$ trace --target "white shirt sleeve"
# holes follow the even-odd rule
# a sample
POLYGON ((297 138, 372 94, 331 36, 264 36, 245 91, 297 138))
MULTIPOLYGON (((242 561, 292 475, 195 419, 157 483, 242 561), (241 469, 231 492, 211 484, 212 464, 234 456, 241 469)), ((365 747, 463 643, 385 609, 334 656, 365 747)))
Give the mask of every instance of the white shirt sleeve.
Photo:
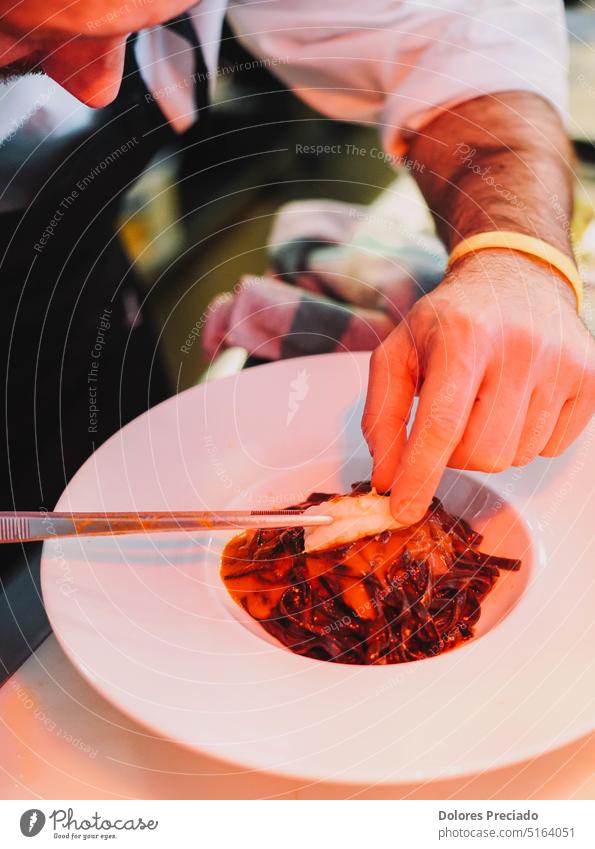
POLYGON ((229 22, 241 42, 312 107, 329 116, 343 120, 378 124, 387 150, 402 153, 410 133, 430 121, 437 109, 493 92, 516 90, 534 91, 548 100, 566 118, 566 88, 567 42, 562 0, 369 0, 236 0, 228 9, 229 22))

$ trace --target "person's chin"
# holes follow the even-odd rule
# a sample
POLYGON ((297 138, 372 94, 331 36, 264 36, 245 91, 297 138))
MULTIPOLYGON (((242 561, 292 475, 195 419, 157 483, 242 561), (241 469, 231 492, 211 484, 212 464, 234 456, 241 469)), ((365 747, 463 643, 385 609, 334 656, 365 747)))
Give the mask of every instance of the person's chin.
POLYGON ((52 69, 44 68, 45 73, 67 92, 78 100, 83 104, 91 108, 102 108, 110 104, 116 99, 120 85, 120 79, 113 80, 108 84, 103 84, 95 85, 93 80, 81 79, 73 75, 65 79, 58 74, 54 73, 52 69))

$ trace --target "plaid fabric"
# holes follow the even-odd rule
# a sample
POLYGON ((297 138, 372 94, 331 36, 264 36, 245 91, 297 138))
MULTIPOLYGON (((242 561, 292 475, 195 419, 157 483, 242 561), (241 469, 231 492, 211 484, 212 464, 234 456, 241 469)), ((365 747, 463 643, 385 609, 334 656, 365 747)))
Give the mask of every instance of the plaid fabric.
POLYGON ((344 350, 370 350, 379 344, 394 327, 394 322, 380 311, 352 307, 274 279, 249 277, 244 279, 236 294, 226 294, 214 300, 209 307, 202 338, 204 349, 211 359, 225 347, 238 346, 245 348, 252 356, 273 360, 295 356, 344 350))

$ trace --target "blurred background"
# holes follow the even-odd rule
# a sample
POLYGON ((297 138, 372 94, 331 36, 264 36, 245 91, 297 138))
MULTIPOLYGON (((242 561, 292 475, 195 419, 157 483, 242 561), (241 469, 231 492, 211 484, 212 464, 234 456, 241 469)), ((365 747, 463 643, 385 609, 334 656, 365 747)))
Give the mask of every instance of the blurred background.
MULTIPOLYGON (((310 110, 240 47, 228 29, 224 36, 207 140, 200 136, 185 138, 185 150, 166 150, 131 191, 122 215, 121 234, 127 250, 143 280, 150 314, 161 334, 161 344, 172 386, 177 390, 191 386, 204 376, 207 363, 198 342, 186 355, 179 350, 215 295, 232 289, 244 273, 261 274, 267 269, 267 238, 277 209, 288 201, 312 198, 330 198, 349 203, 368 204, 396 178, 395 169, 375 156, 306 155, 296 152, 296 145, 353 144, 371 151, 379 146, 376 130, 328 121, 310 110), (197 205, 196 198, 210 199, 197 205)), ((595 7, 587 2, 566 3, 570 46, 570 129, 577 153, 577 202, 573 229, 583 273, 595 279, 595 226, 593 219, 595 188, 595 7)), ((412 177, 406 171, 398 176, 405 195, 417 193, 412 177)), ((428 218, 413 225, 422 229, 432 225, 428 218)))

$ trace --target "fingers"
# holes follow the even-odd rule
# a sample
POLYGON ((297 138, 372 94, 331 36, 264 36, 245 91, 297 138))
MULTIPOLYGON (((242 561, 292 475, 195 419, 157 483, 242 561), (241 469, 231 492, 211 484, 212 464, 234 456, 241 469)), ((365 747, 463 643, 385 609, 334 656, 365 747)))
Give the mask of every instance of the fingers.
POLYGON ((525 386, 512 376, 501 372, 498 368, 498 373, 486 376, 480 387, 477 398, 472 408, 463 436, 450 457, 448 465, 457 468, 490 472, 498 472, 510 467, 517 453, 526 423, 532 395, 530 385, 525 386))
POLYGON ((426 369, 426 377, 420 392, 419 403, 409 438, 399 457, 391 493, 391 511, 396 519, 406 525, 412 524, 422 518, 434 494, 444 470, 455 447, 462 437, 484 373, 483 359, 469 356, 460 340, 454 338, 452 344, 445 340, 432 353, 426 369))
POLYGON ((512 465, 517 466, 523 466, 529 463, 539 455, 549 440, 560 414, 566 395, 558 389, 549 389, 545 386, 538 386, 532 394, 526 418, 512 465))
POLYGON ((406 428, 417 385, 418 368, 410 330, 405 324, 401 324, 372 354, 368 390, 362 422, 362 429, 373 459, 372 483, 380 493, 391 489, 398 461, 406 441, 406 428))
POLYGON ((557 456, 565 451, 587 425, 595 412, 595 369, 593 359, 593 341, 590 336, 585 335, 586 342, 582 360, 579 365, 575 367, 577 378, 562 407, 550 437, 540 453, 544 456, 557 456))
MULTIPOLYGON (((541 285, 540 270, 532 269, 536 285, 526 291, 531 299, 528 309, 516 286, 505 284, 496 293, 473 273, 473 264, 465 266, 412 308, 406 319, 373 356, 363 427, 373 458, 373 482, 379 490, 391 489, 391 511, 396 519, 407 526, 423 518, 446 465, 493 472, 530 462, 538 454, 549 456, 561 453, 584 428, 595 411, 595 346, 572 310, 560 307, 558 292, 541 285), (419 403, 408 439, 406 433, 413 397, 422 380, 419 403)), ((498 278, 505 278, 506 267, 499 256, 494 268, 498 278)))
POLYGON ((558 456, 564 452, 588 424, 593 415, 595 407, 595 400, 593 396, 585 393, 577 397, 569 398, 564 404, 557 419, 555 426, 549 439, 541 451, 541 456, 553 457, 558 456))
MULTIPOLYGON (((539 350, 532 338, 527 338, 522 334, 508 333, 506 343, 498 339, 497 347, 491 350, 484 377, 462 438, 450 458, 449 465, 458 468, 495 473, 509 468, 516 456, 526 423, 536 378, 535 363, 539 350)), ((499 327, 496 335, 500 337, 504 329, 499 327)))

